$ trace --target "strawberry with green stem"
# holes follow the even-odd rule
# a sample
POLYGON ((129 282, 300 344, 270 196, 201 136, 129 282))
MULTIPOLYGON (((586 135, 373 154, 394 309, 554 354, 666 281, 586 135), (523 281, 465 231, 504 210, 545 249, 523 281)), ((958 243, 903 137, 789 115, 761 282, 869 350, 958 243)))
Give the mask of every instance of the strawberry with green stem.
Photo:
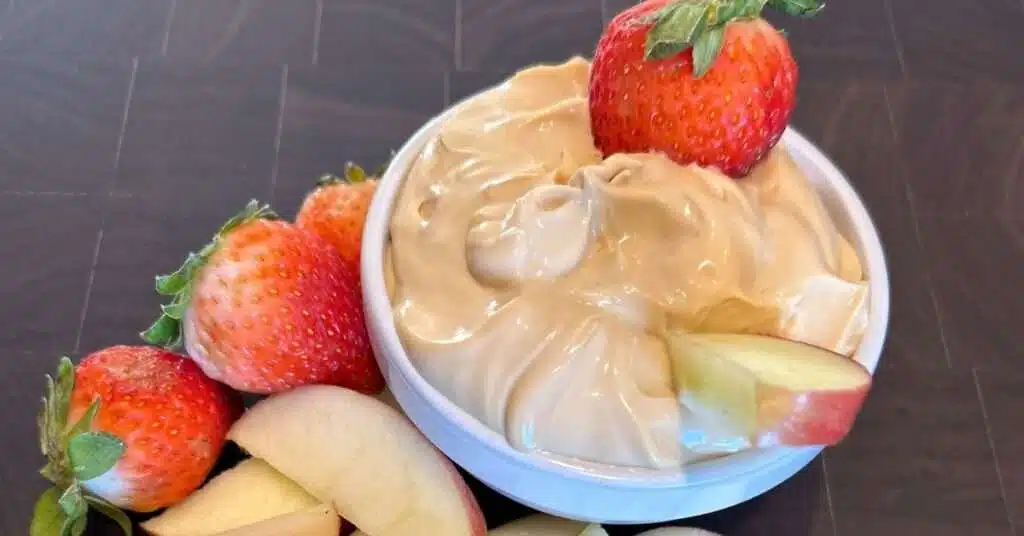
POLYGON ((627 152, 660 152, 682 165, 692 164, 717 168, 736 179, 745 176, 781 138, 795 105, 799 69, 783 34, 759 16, 766 6, 800 17, 811 17, 823 8, 822 0, 647 0, 620 13, 607 26, 597 46, 592 64, 589 92, 591 124, 596 146, 606 155, 627 152))
POLYGON ((343 176, 328 174, 318 180, 316 188, 307 195, 296 218, 296 225, 321 237, 331 243, 351 266, 358 272, 361 254, 362 234, 370 203, 377 186, 377 180, 383 171, 383 167, 370 176, 359 166, 350 162, 346 164, 343 176))
POLYGON ((30 529, 30 536, 77 536, 84 533, 88 509, 92 506, 118 523, 128 536, 132 534, 131 523, 123 512, 108 501, 83 490, 82 483, 97 477, 110 470, 125 451, 125 444, 111 433, 90 430, 100 403, 97 398, 80 418, 69 427, 68 418, 72 391, 74 387, 74 366, 67 357, 60 360, 56 379, 47 375, 46 393, 38 419, 41 450, 48 463, 39 472, 55 485, 46 490, 36 503, 30 529))
POLYGON ((162 315, 142 336, 149 343, 173 348, 180 344, 208 376, 242 391, 267 394, 315 383, 338 385, 371 394, 381 392, 385 383, 373 357, 363 316, 361 290, 357 272, 325 239, 278 218, 268 206, 252 201, 217 232, 212 241, 196 253, 191 253, 178 271, 156 278, 156 292, 172 297, 170 303, 162 307, 162 315))
POLYGON ((41 448, 47 462, 40 473, 55 485, 38 499, 30 528, 30 536, 77 536, 83 533, 90 507, 118 522, 125 533, 131 535, 131 525, 121 508, 145 513, 176 503, 201 485, 225 444, 228 427, 242 413, 239 396, 205 376, 188 358, 151 347, 114 346, 88 355, 76 368, 68 358, 61 359, 55 379, 47 376, 47 388, 39 418, 41 448))

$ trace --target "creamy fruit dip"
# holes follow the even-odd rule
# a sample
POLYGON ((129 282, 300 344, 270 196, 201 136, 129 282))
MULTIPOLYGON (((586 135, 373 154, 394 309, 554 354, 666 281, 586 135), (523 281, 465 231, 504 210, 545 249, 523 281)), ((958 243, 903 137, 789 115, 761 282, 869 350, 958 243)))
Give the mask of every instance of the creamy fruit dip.
POLYGON ((678 466, 715 450, 736 448, 714 442, 714 423, 702 422, 675 394, 662 334, 668 329, 769 334, 814 344, 850 355, 866 327, 867 289, 857 255, 835 227, 815 191, 780 144, 746 179, 733 180, 711 169, 679 165, 658 154, 617 154, 603 160, 591 140, 587 103, 588 61, 576 58, 560 65, 535 67, 520 72, 501 85, 463 103, 428 144, 408 174, 391 218, 388 280, 397 328, 412 361, 432 385, 518 448, 603 463, 654 468, 678 466))

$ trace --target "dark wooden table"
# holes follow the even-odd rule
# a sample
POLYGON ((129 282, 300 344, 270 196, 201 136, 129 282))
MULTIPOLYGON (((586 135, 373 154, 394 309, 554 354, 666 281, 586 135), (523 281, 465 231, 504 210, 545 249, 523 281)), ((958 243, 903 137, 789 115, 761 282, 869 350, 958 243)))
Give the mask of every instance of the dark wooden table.
MULTIPOLYGON (((33 499, 44 487, 33 421, 44 376, 62 353, 76 357, 109 344, 131 342, 157 311, 151 276, 173 267, 251 196, 271 201, 289 216, 315 178, 351 159, 373 166, 444 105, 491 84, 522 65, 590 52, 605 20, 629 0, 0 0, 0 361, 0 534, 25 534, 33 499)), ((784 21, 803 68, 795 125, 830 153, 868 202, 886 244, 893 286, 891 330, 877 383, 852 436, 788 482, 757 500, 692 522, 733 536, 857 536, 862 535, 997 536, 1024 535, 1024 345, 1020 344, 1024 278, 1024 89, 1024 4, 1019 0, 838 0, 813 22, 784 21)), ((525 510, 476 485, 491 524, 524 514, 525 510)), ((90 534, 116 534, 105 525, 93 522, 90 534)))

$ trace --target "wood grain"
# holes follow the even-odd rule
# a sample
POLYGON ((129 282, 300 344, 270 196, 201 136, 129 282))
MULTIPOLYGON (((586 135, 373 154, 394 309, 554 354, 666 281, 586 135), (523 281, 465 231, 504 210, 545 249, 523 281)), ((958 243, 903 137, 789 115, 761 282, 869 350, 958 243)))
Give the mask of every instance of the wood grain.
POLYGON ((563 0, 556 2, 545 0, 461 0, 460 37, 461 41, 459 69, 516 69, 531 63, 561 61, 573 55, 591 56, 603 25, 601 7, 595 0, 563 0))

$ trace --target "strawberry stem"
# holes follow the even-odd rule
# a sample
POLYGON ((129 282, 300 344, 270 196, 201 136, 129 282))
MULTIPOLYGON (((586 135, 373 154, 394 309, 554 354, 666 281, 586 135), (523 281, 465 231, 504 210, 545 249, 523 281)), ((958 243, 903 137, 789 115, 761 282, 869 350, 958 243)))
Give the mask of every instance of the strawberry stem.
POLYGON ((391 151, 390 155, 385 163, 377 167, 372 174, 368 174, 362 167, 352 162, 346 162, 344 172, 342 176, 328 173, 321 176, 316 183, 316 187, 322 187, 343 184, 354 184, 377 179, 383 175, 391 161, 395 157, 395 152, 391 151))
POLYGON ((322 187, 343 184, 355 184, 363 182, 367 179, 367 174, 363 168, 351 162, 346 162, 343 175, 339 176, 334 174, 326 174, 321 176, 316 183, 317 187, 322 187))
POLYGON ((349 181, 337 175, 328 173, 328 174, 321 175, 315 183, 317 188, 321 188, 341 184, 345 184, 349 181))
POLYGON ((726 26, 733 21, 757 19, 766 5, 787 14, 804 17, 815 16, 824 6, 824 0, 674 0, 666 5, 652 16, 653 23, 646 36, 645 49, 645 60, 656 60, 669 58, 692 48, 694 78, 700 78, 710 70, 721 51, 726 26))
POLYGON ((147 343, 168 348, 174 348, 180 345, 182 340, 181 320, 190 303, 192 286, 195 277, 231 231, 244 224, 257 219, 277 219, 277 214, 267 205, 261 205, 257 200, 251 200, 245 208, 222 225, 211 241, 198 252, 190 252, 183 263, 176 271, 156 277, 155 288, 158 294, 171 297, 170 302, 161 306, 161 315, 148 329, 140 334, 147 343))

